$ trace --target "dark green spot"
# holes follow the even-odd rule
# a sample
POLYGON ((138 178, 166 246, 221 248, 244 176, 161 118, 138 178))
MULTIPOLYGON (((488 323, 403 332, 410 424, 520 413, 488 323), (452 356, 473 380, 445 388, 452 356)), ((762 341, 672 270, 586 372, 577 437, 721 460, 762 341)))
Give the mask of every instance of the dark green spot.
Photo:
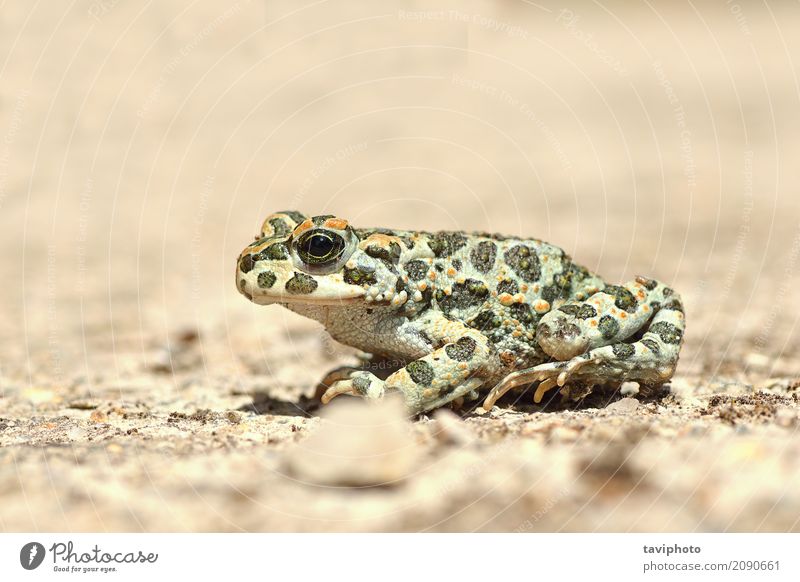
POLYGON ((283 242, 279 242, 271 245, 262 250, 256 257, 256 260, 285 260, 289 258, 289 253, 287 245, 283 242))
POLYGON ((436 257, 443 257, 450 256, 459 249, 465 246, 467 241, 465 237, 459 233, 445 232, 440 232, 431 236, 427 242, 429 247, 436 257))
POLYGON ((415 244, 413 240, 409 237, 405 236, 402 236, 398 238, 400 238, 408 250, 410 250, 414 248, 415 244))
POLYGON ((505 261, 520 278, 527 282, 535 282, 541 277, 541 268, 539 258, 535 251, 524 245, 517 245, 508 250, 504 254, 505 261))
POLYGON ((396 264, 399 260, 401 253, 401 249, 398 243, 394 242, 390 242, 387 248, 379 245, 373 244, 368 245, 364 252, 371 257, 384 261, 388 265, 396 264))
POLYGON ((606 286, 603 290, 603 292, 614 297, 616 307, 630 313, 635 313, 638 303, 634 295, 626 288, 618 286, 606 286))
POLYGON ((613 317, 609 315, 605 315, 599 319, 599 329, 604 339, 610 339, 616 336, 620 330, 620 326, 617 320, 613 317))
POLYGON ((681 312, 685 311, 682 302, 676 297, 674 296, 665 301, 665 303, 661 306, 661 310, 672 310, 681 312))
POLYGON ((655 289, 658 285, 657 281, 653 280, 654 279, 644 278, 643 277, 638 279, 639 282, 647 289, 651 291, 655 289))
POLYGON ((445 351, 449 358, 459 361, 469 361, 473 356, 477 345, 474 339, 467 337, 462 337, 455 343, 447 344, 445 347, 445 351))
POLYGON ((576 316, 577 318, 585 320, 593 317, 597 316, 597 311, 592 305, 588 304, 582 304, 576 316))
POLYGON ((291 294, 309 294, 316 290, 318 283, 313 277, 302 273, 295 272, 293 277, 289 280, 287 282, 285 286, 286 290, 291 294))
POLYGON ((428 386, 431 384, 434 378, 434 371, 432 366, 428 362, 421 360, 418 360, 411 362, 406 366, 406 370, 409 374, 412 380, 417 384, 428 386))
POLYGON ((558 308, 558 310, 571 316, 576 317, 580 309, 580 306, 576 304, 565 304, 558 308))
POLYGON ((659 355, 660 353, 660 347, 657 342, 652 339, 647 338, 642 340, 641 339, 641 343, 651 350, 654 354, 659 355))
POLYGON ((449 296, 444 294, 443 290, 437 290, 436 297, 438 303, 442 311, 447 314, 454 310, 461 310, 476 306, 483 304, 490 292, 483 282, 473 279, 468 279, 463 283, 457 283, 453 285, 452 292, 449 296))
POLYGON ((528 304, 522 304, 514 303, 509 308, 512 317, 523 324, 528 325, 535 321, 537 318, 528 304))
POLYGON ((343 279, 346 283, 356 285, 371 285, 376 283, 377 281, 374 271, 362 268, 344 268, 343 279))
POLYGON ((671 344, 680 344, 682 337, 682 331, 677 327, 671 323, 662 321, 654 324, 650 327, 649 331, 658 335, 664 343, 671 344))
POLYGON ((519 288, 518 284, 514 281, 509 279, 504 279, 498 283, 496 290, 497 290, 498 294, 507 293, 513 295, 519 293, 519 288))
POLYGON ((633 345, 625 343, 617 343, 612 346, 613 354, 618 358, 623 359, 627 359, 631 357, 635 354, 635 348, 633 345))
POLYGON ((541 298, 548 302, 552 304, 561 294, 561 289, 556 286, 552 285, 543 287, 540 294, 541 298))
POLYGON ((482 330, 494 329, 500 327, 502 320, 500 316, 489 310, 485 310, 480 312, 475 318, 468 322, 468 326, 482 330))
POLYGON ((566 296, 568 293, 571 286, 573 275, 573 270, 568 266, 564 266, 561 272, 554 275, 553 280, 554 286, 558 288, 559 292, 558 293, 559 296, 566 296))
POLYGON ((421 260, 413 260, 406 263, 405 268, 409 278, 413 281, 419 281, 424 279, 428 272, 428 267, 427 263, 421 260))
POLYGON ((574 280, 579 281, 590 278, 592 275, 585 267, 571 263, 569 269, 571 273, 571 279, 574 280))
POLYGON ((246 273, 252 270, 254 264, 253 255, 247 254, 241 258, 239 267, 241 272, 246 273))
POLYGON ((481 241, 470 253, 470 259, 475 269, 480 273, 485 274, 491 271, 494 265, 497 249, 495 243, 488 241, 481 241))
POLYGON ((358 375, 351 380, 353 388, 361 395, 366 395, 370 386, 371 382, 370 378, 363 375, 358 375))
POLYGON ((259 287, 264 289, 272 287, 276 281, 276 276, 273 272, 269 271, 265 271, 258 274, 257 282, 259 287))
POLYGON ((276 217, 269 220, 269 223, 273 230, 273 236, 278 236, 282 237, 290 234, 292 230, 287 223, 283 220, 276 217))

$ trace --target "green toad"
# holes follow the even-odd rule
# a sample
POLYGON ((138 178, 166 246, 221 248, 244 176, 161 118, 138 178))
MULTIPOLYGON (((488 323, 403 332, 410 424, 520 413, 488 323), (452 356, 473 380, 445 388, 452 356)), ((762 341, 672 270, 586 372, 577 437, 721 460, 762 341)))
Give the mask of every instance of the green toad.
POLYGON ((619 286, 609 284, 572 261, 561 249, 542 241, 481 233, 404 231, 354 228, 344 219, 331 216, 308 217, 294 210, 270 214, 256 240, 245 249, 236 263, 238 291, 257 304, 278 304, 322 323, 333 338, 372 355, 364 367, 335 369, 323 381, 323 403, 342 393, 377 399, 392 391, 401 392, 410 411, 417 413, 478 398, 485 391, 484 409, 488 410, 509 389, 536 383, 535 402, 554 387, 571 396, 586 394, 597 386, 615 388, 627 380, 647 385, 661 385, 673 376, 683 338, 685 319, 680 297, 669 286, 643 276, 619 286))

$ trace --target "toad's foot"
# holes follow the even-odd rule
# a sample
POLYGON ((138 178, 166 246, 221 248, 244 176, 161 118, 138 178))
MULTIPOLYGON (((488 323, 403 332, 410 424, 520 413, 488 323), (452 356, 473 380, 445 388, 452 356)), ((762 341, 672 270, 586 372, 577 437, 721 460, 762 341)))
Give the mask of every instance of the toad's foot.
MULTIPOLYGON (((350 372, 347 378, 334 381, 321 396, 321 404, 327 404, 334 398, 344 394, 361 397, 371 400, 381 399, 388 392, 400 392, 404 395, 407 405, 412 412, 421 412, 420 407, 414 405, 418 397, 416 389, 404 390, 400 387, 387 386, 387 383, 369 372, 357 371, 350 372)), ((459 400, 463 403, 464 398, 477 399, 476 389, 482 385, 482 380, 475 378, 466 379, 462 384, 453 388, 455 398, 447 398, 448 402, 459 400)))
POLYGON ((374 373, 379 380, 385 380, 389 375, 397 370, 402 364, 397 360, 391 360, 373 357, 369 354, 364 354, 358 357, 364 361, 361 366, 343 366, 332 370, 325 377, 321 379, 316 388, 315 395, 315 400, 320 400, 325 393, 338 382, 345 381, 355 378, 358 372, 374 373))
POLYGON ((556 387, 563 387, 570 378, 577 370, 590 363, 595 363, 592 358, 587 355, 578 357, 566 362, 553 362, 544 364, 528 369, 515 372, 507 376, 490 391, 481 407, 485 410, 490 410, 494 405, 496 401, 513 388, 538 381, 540 382, 534 397, 536 404, 540 403, 545 393, 549 390, 556 387))
POLYGON ((327 389, 321 397, 322 404, 328 404, 334 397, 344 394, 359 396, 369 399, 376 399, 380 398, 384 395, 385 391, 384 381, 378 378, 373 374, 369 372, 357 370, 348 373, 341 369, 339 369, 330 374, 325 380, 327 380, 335 374, 340 378, 332 381, 327 389), (341 379, 342 374, 347 376, 341 379))
POLYGON ((362 370, 362 368, 350 366, 342 366, 331 371, 323 378, 321 379, 316 388, 314 398, 319 401, 327 391, 337 382, 349 379, 352 374, 362 370))

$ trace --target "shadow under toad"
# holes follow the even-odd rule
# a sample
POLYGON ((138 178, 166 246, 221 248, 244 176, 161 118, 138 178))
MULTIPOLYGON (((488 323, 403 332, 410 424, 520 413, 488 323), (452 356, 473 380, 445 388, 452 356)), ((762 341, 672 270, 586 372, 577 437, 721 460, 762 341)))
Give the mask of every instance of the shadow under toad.
POLYGON ((321 405, 320 400, 302 395, 296 400, 286 400, 272 396, 268 393, 264 392, 256 392, 252 394, 252 402, 241 406, 237 410, 241 412, 248 412, 263 415, 288 416, 298 416, 311 417, 316 416, 321 405))
MULTIPOLYGON (((624 397, 617 388, 604 388, 596 389, 581 398, 573 400, 564 398, 555 390, 538 404, 533 403, 535 387, 520 391, 514 391, 505 395, 497 402, 496 406, 524 413, 558 412, 570 410, 577 411, 589 409, 602 409, 624 397)), ((318 396, 310 397, 302 394, 295 400, 280 399, 265 392, 252 392, 252 402, 241 406, 236 410, 263 415, 316 417, 323 406, 318 396)), ((634 397, 641 403, 660 403, 671 394, 668 384, 638 393, 634 397)), ((459 411, 461 415, 473 415, 482 402, 483 398, 471 403, 465 403, 459 411)), ((343 394, 342 399, 354 398, 343 394)))
MULTIPOLYGON (((547 412, 578 411, 592 409, 603 409, 622 398, 633 397, 642 404, 651 403, 660 403, 671 394, 669 384, 650 388, 644 388, 634 395, 622 395, 618 387, 596 387, 590 392, 578 398, 566 398, 561 396, 557 390, 551 392, 538 404, 534 403, 534 396, 536 384, 523 390, 509 392, 497 401, 495 406, 529 414, 547 412)), ((476 410, 482 405, 482 398, 472 403, 466 403, 460 413, 470 415, 476 414, 476 410)))

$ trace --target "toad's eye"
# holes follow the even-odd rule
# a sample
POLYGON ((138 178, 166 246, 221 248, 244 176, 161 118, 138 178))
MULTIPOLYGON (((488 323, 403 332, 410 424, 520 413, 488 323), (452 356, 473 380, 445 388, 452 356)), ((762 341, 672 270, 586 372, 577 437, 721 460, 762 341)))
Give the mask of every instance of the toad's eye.
POLYGON ((296 242, 296 250, 299 257, 303 262, 309 265, 321 265, 336 261, 342 254, 345 248, 345 241, 339 234, 326 230, 318 229, 303 234, 296 242))

